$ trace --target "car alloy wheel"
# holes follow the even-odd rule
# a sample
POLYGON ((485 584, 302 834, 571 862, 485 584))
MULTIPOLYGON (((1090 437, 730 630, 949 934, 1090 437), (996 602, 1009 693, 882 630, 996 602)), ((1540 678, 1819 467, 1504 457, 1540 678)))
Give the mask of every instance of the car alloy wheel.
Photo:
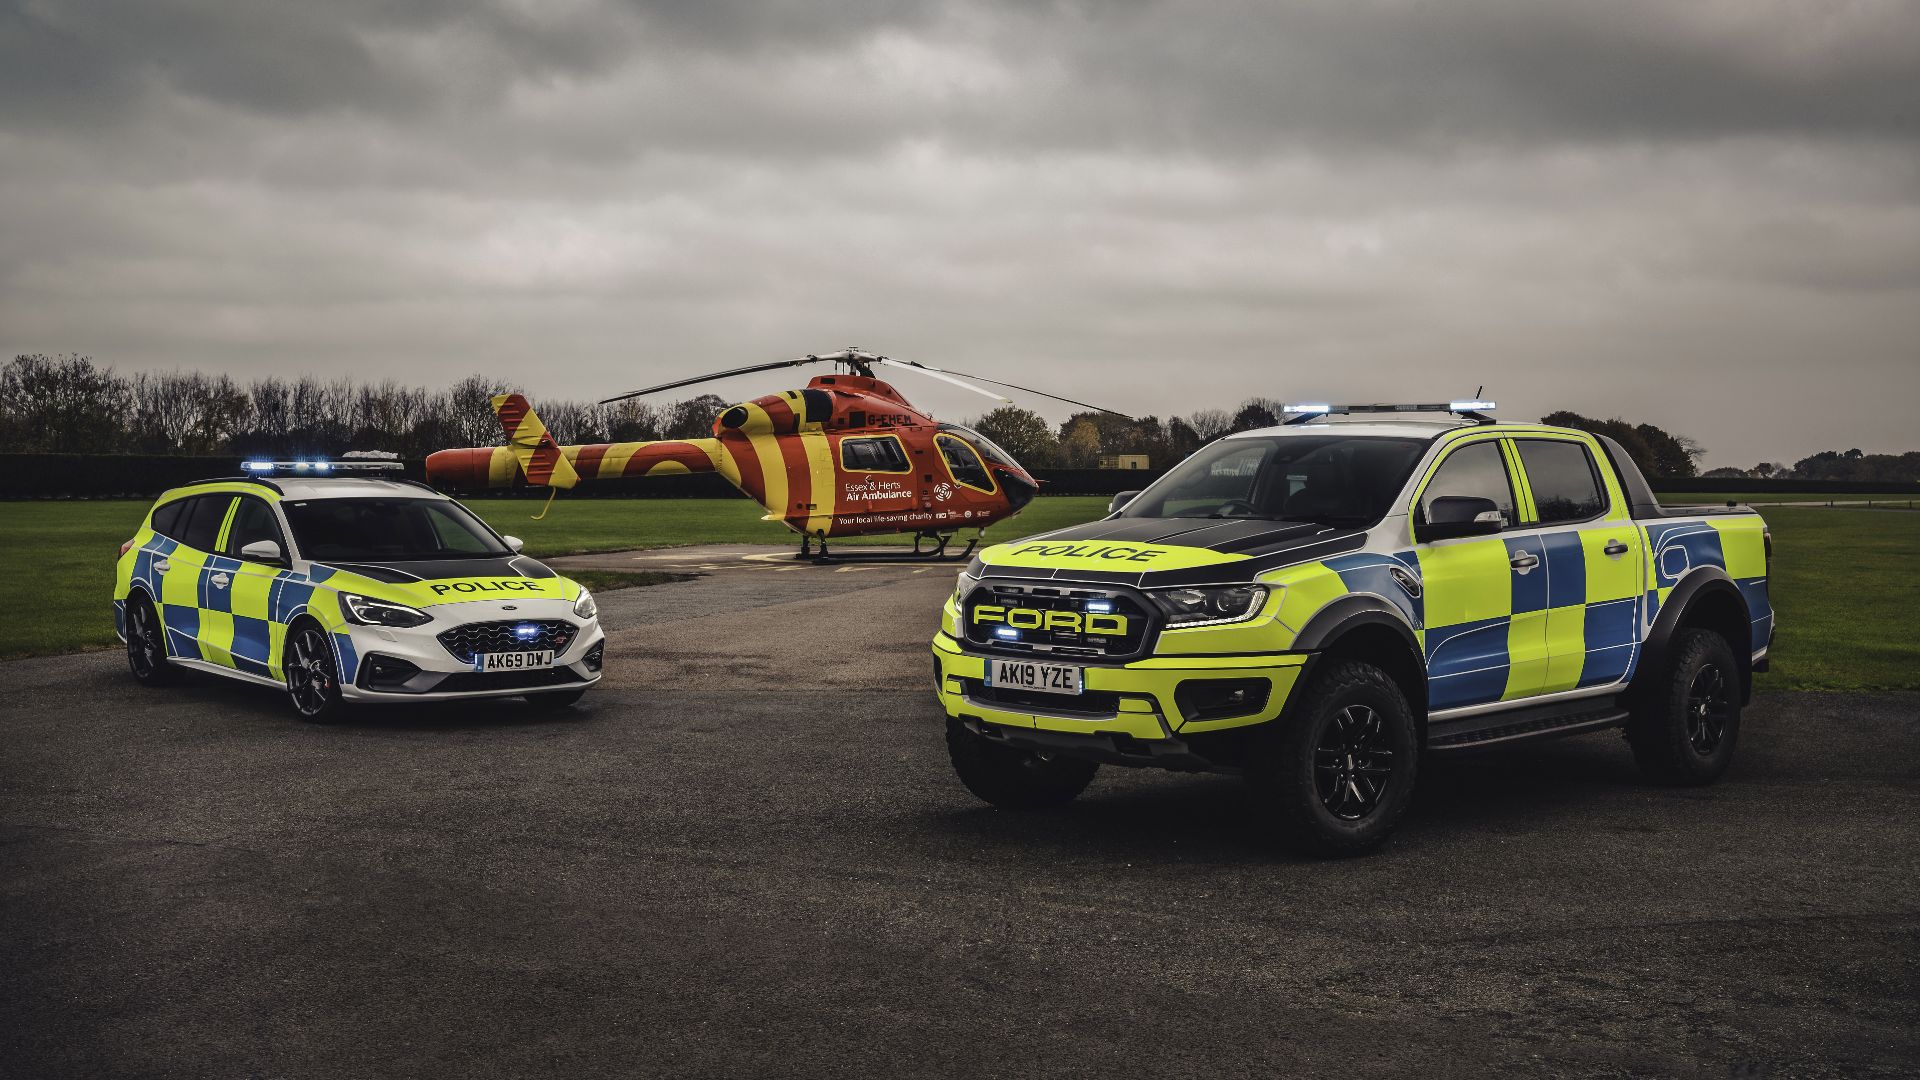
POLYGON ((319 629, 310 625, 302 628, 291 642, 285 672, 288 689, 296 710, 304 716, 312 717, 324 713, 338 697, 339 687, 331 645, 319 629))
POLYGON ((166 662, 164 646, 156 613, 150 603, 139 602, 132 605, 128 611, 127 650, 130 667, 136 677, 144 681, 153 678, 166 662))
POLYGON ((1695 752, 1704 756, 1712 754, 1725 736, 1732 705, 1728 679, 1718 664, 1708 664, 1698 670, 1691 682, 1686 696, 1685 730, 1687 741, 1695 752))
POLYGON ((1315 785, 1323 806, 1335 817, 1347 821, 1361 820, 1378 807, 1392 780, 1394 752, 1379 714, 1367 705, 1353 704, 1338 711, 1323 730, 1314 750, 1315 785))

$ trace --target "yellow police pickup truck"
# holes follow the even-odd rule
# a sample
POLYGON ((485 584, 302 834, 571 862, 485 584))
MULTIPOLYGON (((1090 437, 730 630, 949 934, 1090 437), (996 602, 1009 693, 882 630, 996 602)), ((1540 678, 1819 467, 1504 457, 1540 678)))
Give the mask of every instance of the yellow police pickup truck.
POLYGON ((113 605, 132 674, 143 685, 162 685, 186 669, 285 688, 296 712, 313 721, 332 719, 355 702, 407 702, 521 696, 542 709, 570 706, 601 678, 604 647, 595 601, 585 588, 521 553, 519 540, 501 536, 459 503, 421 484, 379 473, 400 468, 395 462, 246 462, 246 476, 193 483, 164 493, 119 555, 113 605))
POLYGON ((1289 405, 1286 424, 1213 441, 1143 491, 1117 496, 1106 519, 985 549, 959 577, 933 642, 934 677, 955 772, 974 795, 1003 808, 1060 806, 1083 791, 1101 764, 1242 773, 1272 834, 1294 847, 1328 855, 1360 851, 1382 842, 1405 812, 1424 756, 1612 728, 1622 729, 1642 770, 1662 783, 1709 784, 1729 767, 1754 671, 1765 669, 1774 626, 1767 585, 1771 542, 1761 518, 1745 507, 1662 507, 1634 463, 1614 441, 1575 430, 1494 421, 1481 401, 1379 406, 1289 405))

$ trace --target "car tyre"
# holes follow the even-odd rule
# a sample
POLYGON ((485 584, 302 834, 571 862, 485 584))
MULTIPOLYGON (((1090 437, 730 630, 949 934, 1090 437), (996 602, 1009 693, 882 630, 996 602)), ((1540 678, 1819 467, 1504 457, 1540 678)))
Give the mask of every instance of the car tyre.
POLYGON ((1676 632, 1663 675, 1649 686, 1629 721, 1627 737, 1636 761, 1645 775, 1659 783, 1690 786, 1710 784, 1719 779, 1731 763, 1740 730, 1740 669, 1733 649, 1724 637, 1711 631, 1691 628, 1676 632))
POLYGON ((316 621, 305 619, 294 624, 290 629, 283 652, 283 670, 290 699, 294 709, 303 718, 316 724, 337 721, 347 708, 341 690, 338 666, 332 641, 316 621))
POLYGON ((1281 845, 1304 854, 1332 857, 1359 854, 1378 846, 1394 830, 1409 804, 1418 773, 1419 743, 1412 711, 1400 686, 1381 669, 1363 662, 1343 662, 1315 673, 1297 704, 1284 719, 1264 726, 1251 747, 1245 774, 1264 823, 1281 845))
POLYGON ((1030 810, 1057 808, 1073 801, 1091 782, 1099 768, 1097 762, 1036 752, 997 743, 968 729, 961 721, 949 717, 947 724, 947 743, 953 769, 967 789, 986 802, 1003 809, 1030 810))
POLYGON ((569 708, 581 701, 586 692, 585 687, 573 690, 550 692, 526 695, 525 700, 528 707, 537 712, 558 712, 569 708))
POLYGON ((180 669, 169 662, 164 630, 155 607, 144 594, 136 594, 128 604, 126 611, 126 644, 129 667, 136 681, 144 686, 157 687, 168 685, 177 681, 180 669))

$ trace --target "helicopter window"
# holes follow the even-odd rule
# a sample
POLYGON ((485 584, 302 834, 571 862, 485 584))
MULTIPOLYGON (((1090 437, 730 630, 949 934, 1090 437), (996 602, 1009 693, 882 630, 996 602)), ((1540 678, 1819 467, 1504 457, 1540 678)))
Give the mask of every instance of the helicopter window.
POLYGON ((840 444, 842 468, 849 472, 907 473, 912 471, 911 464, 897 436, 888 435, 876 437, 844 438, 840 444))
POLYGON ((1011 468, 1020 468, 1018 462, 1006 451, 984 435, 972 429, 956 424, 939 424, 937 430, 961 437, 989 461, 1011 468))
POLYGON ((1289 436, 1222 439, 1193 454, 1128 504, 1119 515, 1128 518, 1239 518, 1312 522, 1340 526, 1364 526, 1382 519, 1427 448, 1427 440, 1386 437, 1306 434, 1289 436))
POLYGON ((935 435, 935 441, 945 461, 949 473, 956 482, 963 486, 990 493, 995 490, 992 478, 973 447, 961 438, 945 433, 935 435))

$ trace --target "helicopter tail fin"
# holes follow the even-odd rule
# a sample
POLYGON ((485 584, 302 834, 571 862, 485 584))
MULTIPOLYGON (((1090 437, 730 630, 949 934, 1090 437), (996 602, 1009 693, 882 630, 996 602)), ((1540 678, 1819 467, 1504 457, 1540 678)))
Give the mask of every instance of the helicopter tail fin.
POLYGON ((581 478, 552 435, 522 395, 513 393, 492 397, 492 406, 501 423, 510 449, 530 485, 571 489, 581 478))

